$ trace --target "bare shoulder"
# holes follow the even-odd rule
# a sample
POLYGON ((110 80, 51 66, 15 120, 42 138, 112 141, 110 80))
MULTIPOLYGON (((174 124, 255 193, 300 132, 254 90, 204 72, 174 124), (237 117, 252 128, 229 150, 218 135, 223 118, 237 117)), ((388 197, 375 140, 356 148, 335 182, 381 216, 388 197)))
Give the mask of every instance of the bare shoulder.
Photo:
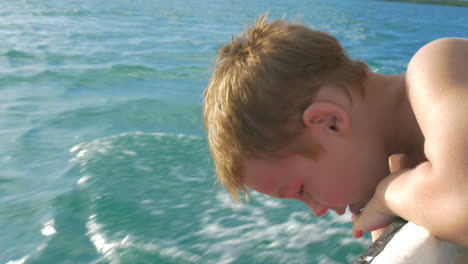
POLYGON ((466 100, 468 100, 468 39, 450 38, 445 38, 430 42, 421 48, 414 56, 409 63, 406 75, 406 86, 409 98, 416 113, 418 112, 427 114, 429 110, 445 107, 445 104, 455 104, 462 103, 466 107, 466 100))
MULTIPOLYGON (((411 60, 408 66, 407 79, 410 88, 418 88, 414 86, 421 86, 426 88, 424 92, 428 92, 433 96, 441 96, 448 92, 456 92, 455 89, 468 89, 468 39, 454 38, 443 38, 431 42, 422 47, 414 56, 411 60)), ((418 90, 409 90, 418 92, 418 90)))
POLYGON ((444 218, 443 225, 431 230, 448 240, 466 246, 468 242, 468 195, 468 127, 468 40, 447 38, 430 42, 419 50, 409 63, 406 75, 406 89, 410 103, 419 126, 425 138, 424 151, 428 161, 419 166, 414 170, 425 176, 423 184, 417 193, 432 203, 432 208, 440 207, 442 213, 439 219, 433 215, 435 220, 427 219, 427 226, 438 226, 437 222, 444 218))
POLYGON ((468 140, 466 136, 468 132, 468 103, 468 58, 468 39, 445 38, 430 42, 419 50, 409 63, 406 75, 406 89, 415 115, 426 139, 425 150, 429 160, 435 159, 447 163, 447 158, 466 157, 460 163, 468 164, 467 150, 468 140))

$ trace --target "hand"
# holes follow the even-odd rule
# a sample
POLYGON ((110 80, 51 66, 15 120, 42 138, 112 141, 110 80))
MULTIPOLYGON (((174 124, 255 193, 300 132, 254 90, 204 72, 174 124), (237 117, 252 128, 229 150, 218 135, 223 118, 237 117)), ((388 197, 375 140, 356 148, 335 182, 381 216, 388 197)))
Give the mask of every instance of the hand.
POLYGON ((394 155, 389 158, 389 165, 391 174, 382 180, 378 186, 375 193, 360 214, 353 214, 351 218, 353 222, 353 236, 360 238, 363 234, 363 232, 369 232, 384 228, 390 224, 396 218, 396 214, 391 211, 388 207, 385 198, 385 192, 389 183, 413 165, 406 155, 394 155))
MULTIPOLYGON (((383 228, 387 226, 395 220, 396 216, 386 205, 384 201, 380 198, 385 196, 384 195, 376 192, 369 202, 367 204, 360 214, 353 214, 351 218, 353 222, 353 228, 352 232, 354 237, 361 238, 364 232, 369 232, 383 228)), ((377 188, 378 190, 383 188, 377 188)))

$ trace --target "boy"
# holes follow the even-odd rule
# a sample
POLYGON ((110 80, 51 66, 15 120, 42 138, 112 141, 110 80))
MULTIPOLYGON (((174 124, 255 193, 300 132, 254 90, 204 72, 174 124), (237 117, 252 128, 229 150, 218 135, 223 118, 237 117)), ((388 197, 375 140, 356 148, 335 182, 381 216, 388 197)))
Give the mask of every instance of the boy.
POLYGON ((213 75, 205 92, 204 117, 211 152, 219 180, 237 201, 241 192, 248 198, 247 187, 273 197, 299 200, 305 203, 316 216, 322 216, 329 208, 342 215, 348 206, 353 215, 353 235, 359 237, 368 232, 385 227, 397 216, 424 227, 440 239, 468 248, 468 81, 468 41, 461 39, 442 39, 429 43, 418 51, 409 64, 407 72, 394 76, 387 76, 371 72, 366 64, 359 60, 351 60, 334 37, 297 24, 288 23, 282 20, 266 23, 267 16, 261 16, 255 25, 247 29, 220 50, 213 75))

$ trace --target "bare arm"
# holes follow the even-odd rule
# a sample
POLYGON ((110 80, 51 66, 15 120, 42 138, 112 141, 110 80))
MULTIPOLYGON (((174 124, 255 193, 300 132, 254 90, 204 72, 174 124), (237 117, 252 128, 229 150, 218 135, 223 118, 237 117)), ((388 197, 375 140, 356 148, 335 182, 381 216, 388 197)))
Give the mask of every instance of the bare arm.
POLYGON ((380 228, 389 223, 394 215, 398 215, 427 229, 438 238, 463 246, 468 247, 468 40, 456 39, 442 39, 430 43, 421 49, 410 62, 406 76, 407 91, 415 115, 419 125, 425 137, 425 154, 428 160, 413 169, 399 171, 385 178, 379 185, 375 194, 360 216, 356 216, 353 231, 356 235, 360 231, 370 231, 380 228))
POLYGON ((408 93, 414 112, 425 138, 425 153, 428 161, 413 169, 408 171, 389 181, 385 193, 385 198, 390 210, 403 217, 424 227, 439 238, 468 247, 468 40, 456 39, 441 39, 425 46, 415 55, 409 65, 407 75, 407 85, 408 93))
MULTIPOLYGON (((402 154, 397 154, 389 157, 388 159, 390 172, 391 174, 396 173, 400 171, 413 168, 417 165, 421 163, 423 161, 419 159, 421 158, 410 158, 406 155, 402 154)), ((375 242, 387 228, 388 226, 375 230, 371 232, 372 241, 375 242)))
POLYGON ((407 85, 408 95, 416 117, 425 137, 425 154, 438 174, 450 172, 466 174, 468 163, 468 59, 468 40, 460 39, 442 39, 430 43, 421 49, 414 57, 408 66, 407 79, 407 85))

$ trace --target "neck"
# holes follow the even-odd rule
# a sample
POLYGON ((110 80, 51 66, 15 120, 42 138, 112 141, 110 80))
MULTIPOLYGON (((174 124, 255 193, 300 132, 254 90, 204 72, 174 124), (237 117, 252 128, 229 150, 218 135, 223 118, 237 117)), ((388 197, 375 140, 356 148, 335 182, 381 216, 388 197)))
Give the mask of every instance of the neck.
POLYGON ((366 83, 366 100, 369 104, 370 109, 369 113, 376 116, 372 119, 376 121, 376 126, 383 138, 384 146, 385 150, 389 156, 395 154, 405 154, 409 156, 424 156, 424 137, 419 127, 406 92, 405 73, 397 75, 389 76, 371 72, 366 83))

